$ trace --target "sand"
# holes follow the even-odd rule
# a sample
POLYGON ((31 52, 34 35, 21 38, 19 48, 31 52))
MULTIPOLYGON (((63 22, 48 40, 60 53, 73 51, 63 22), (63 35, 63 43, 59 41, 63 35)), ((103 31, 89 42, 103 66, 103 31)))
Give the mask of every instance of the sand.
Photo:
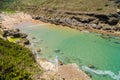
POLYGON ((18 13, 9 14, 5 13, 0 14, 0 15, 3 20, 1 23, 2 25, 3 26, 9 29, 12 29, 15 25, 25 22, 29 22, 35 24, 44 24, 44 23, 38 20, 36 20, 32 19, 32 16, 28 14, 22 12, 18 12, 18 13))

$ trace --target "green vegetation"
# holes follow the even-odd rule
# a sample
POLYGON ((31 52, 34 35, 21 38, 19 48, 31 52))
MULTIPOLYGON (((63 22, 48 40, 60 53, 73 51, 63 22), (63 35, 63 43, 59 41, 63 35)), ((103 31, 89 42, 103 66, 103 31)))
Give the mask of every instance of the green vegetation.
POLYGON ((19 45, 6 41, 0 38, 0 80, 29 80, 33 79, 34 80, 33 76, 37 74, 41 73, 41 71, 38 67, 37 63, 36 63, 32 54, 30 50, 19 45))
POLYGON ((17 38, 7 37, 7 40, 10 42, 16 43, 16 41, 20 41, 21 39, 22 38, 17 38))
POLYGON ((0 6, 2 10, 8 11, 13 10, 21 10, 29 12, 29 11, 32 12, 38 12, 43 8, 47 8, 56 9, 65 10, 80 11, 96 12, 109 13, 114 13, 116 11, 116 7, 114 3, 114 0, 101 0, 103 1, 99 0, 1 0, 0 3, 1 6, 0 6))

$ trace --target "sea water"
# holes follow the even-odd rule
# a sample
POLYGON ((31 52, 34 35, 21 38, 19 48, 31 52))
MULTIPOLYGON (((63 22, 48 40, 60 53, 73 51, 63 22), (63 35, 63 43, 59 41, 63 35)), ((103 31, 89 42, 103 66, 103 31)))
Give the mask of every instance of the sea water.
POLYGON ((112 36, 108 36, 95 33, 90 33, 87 31, 83 31, 81 32, 77 30, 66 27, 58 26, 50 24, 44 24, 42 25, 34 25, 30 26, 26 25, 19 25, 18 28, 20 28, 21 31, 27 33, 28 35, 29 40, 34 44, 34 49, 37 48, 41 48, 41 53, 40 51, 39 56, 45 58, 54 63, 58 63, 58 61, 56 61, 56 58, 63 62, 64 64, 71 63, 75 63, 82 69, 92 75, 92 80, 120 80, 120 39, 116 37, 112 36), (88 65, 92 65, 96 68, 94 69, 92 69, 88 67, 88 65), (32 39, 32 37, 35 37, 35 39, 32 39), (59 50, 58 52, 54 50, 59 50))

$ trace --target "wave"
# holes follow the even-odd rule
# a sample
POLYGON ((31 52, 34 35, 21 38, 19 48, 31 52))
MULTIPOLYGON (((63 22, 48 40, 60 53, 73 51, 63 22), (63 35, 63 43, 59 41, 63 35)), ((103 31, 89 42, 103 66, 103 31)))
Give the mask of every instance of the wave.
POLYGON ((88 72, 97 74, 98 75, 104 75, 109 76, 113 79, 116 80, 120 80, 120 70, 117 76, 114 72, 110 71, 97 70, 92 69, 86 66, 82 66, 82 68, 83 70, 88 72))

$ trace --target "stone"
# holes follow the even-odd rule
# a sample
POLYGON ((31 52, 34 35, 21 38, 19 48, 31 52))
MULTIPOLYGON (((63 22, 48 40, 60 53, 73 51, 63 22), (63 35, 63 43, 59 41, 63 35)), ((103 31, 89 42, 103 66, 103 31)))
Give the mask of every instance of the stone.
POLYGON ((41 49, 39 48, 36 49, 37 52, 41 52, 41 49))
POLYGON ((111 18, 108 20, 108 24, 111 25, 118 25, 116 24, 120 21, 119 20, 115 18, 111 18))
POLYGON ((59 53, 61 51, 59 49, 55 49, 54 51, 55 53, 59 53))
POLYGON ((58 59, 58 64, 61 65, 63 65, 63 62, 59 60, 58 59))
POLYGON ((34 37, 32 37, 32 39, 37 39, 34 37))
POLYGON ((20 37, 20 33, 17 32, 16 34, 16 32, 11 35, 15 38, 16 38, 20 37))
POLYGON ((20 33, 20 37, 22 38, 26 38, 28 35, 24 33, 20 33))
POLYGON ((25 38, 23 40, 22 38, 22 43, 24 43, 26 45, 30 44, 29 40, 25 38))
POLYGON ((88 67, 91 68, 95 68, 95 66, 91 64, 89 64, 88 67))

